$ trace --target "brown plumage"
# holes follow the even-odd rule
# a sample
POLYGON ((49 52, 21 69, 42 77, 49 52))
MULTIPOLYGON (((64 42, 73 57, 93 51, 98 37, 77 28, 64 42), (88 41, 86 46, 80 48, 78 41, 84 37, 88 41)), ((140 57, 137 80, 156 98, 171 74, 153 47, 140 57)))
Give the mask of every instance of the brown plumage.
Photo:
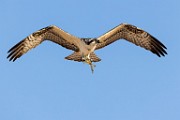
POLYGON ((161 42, 151 35, 145 31, 141 29, 129 24, 122 24, 114 28, 108 32, 98 38, 100 44, 97 45, 96 49, 99 49, 104 47, 110 44, 115 41, 123 38, 124 39, 135 44, 136 45, 144 48, 152 52, 158 56, 163 56, 168 53, 164 50, 167 49, 161 42))
POLYGON ((14 61, 33 48, 34 48, 46 40, 49 40, 62 46, 70 50, 74 50, 74 53, 66 57, 65 58, 69 60, 72 60, 80 62, 84 62, 88 63, 91 67, 91 68, 93 72, 93 67, 92 62, 97 62, 101 60, 101 59, 97 57, 94 53, 94 51, 102 48, 120 39, 123 39, 135 44, 136 45, 145 48, 145 49, 150 51, 160 57, 168 53, 165 51, 166 47, 158 40, 154 37, 145 31, 134 26, 129 24, 120 24, 120 25, 114 28, 103 35, 97 38, 79 38, 72 35, 55 26, 49 26, 39 30, 33 33, 24 39, 13 47, 7 52, 9 53, 8 57, 10 61, 14 61))

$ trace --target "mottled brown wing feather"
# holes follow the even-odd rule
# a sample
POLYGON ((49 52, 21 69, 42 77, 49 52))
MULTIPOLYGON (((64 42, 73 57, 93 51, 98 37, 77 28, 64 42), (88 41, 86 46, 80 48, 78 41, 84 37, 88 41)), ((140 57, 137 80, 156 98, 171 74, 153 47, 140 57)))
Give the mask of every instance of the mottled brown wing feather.
POLYGON ((14 61, 33 48, 34 48, 43 42, 43 41, 48 40, 49 40, 62 46, 66 48, 74 51, 78 51, 79 50, 78 45, 79 47, 78 42, 80 42, 80 39, 65 32, 59 28, 55 26, 48 26, 33 33, 21 41, 11 48, 8 52, 9 54, 7 58, 9 58, 10 61, 14 61))
POLYGON ((145 49, 150 51, 160 57, 161 56, 166 56, 164 55, 168 53, 164 50, 167 49, 161 42, 151 35, 145 31, 141 29, 140 29, 135 26, 128 24, 120 24, 120 25, 114 28, 108 32, 98 38, 98 39, 100 43, 97 44, 96 50, 104 47, 110 44, 115 41, 120 39, 124 39, 132 43, 133 43, 138 46, 145 48, 145 49))

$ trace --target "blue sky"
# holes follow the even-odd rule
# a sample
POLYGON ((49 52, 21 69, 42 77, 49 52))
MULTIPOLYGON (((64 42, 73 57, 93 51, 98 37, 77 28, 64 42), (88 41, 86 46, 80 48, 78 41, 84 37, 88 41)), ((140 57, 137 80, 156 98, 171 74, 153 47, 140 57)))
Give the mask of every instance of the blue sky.
POLYGON ((93 120, 180 120, 180 52, 180 42, 179 32, 180 24, 180 0, 151 0, 147 1, 143 0, 134 1, 130 0, 102 0, 90 1, 78 0, 74 1, 66 0, 56 0, 52 1, 36 0, 1 0, 0 9, 1 18, 0 23, 1 28, 0 33, 0 74, 0 119, 3 120, 93 120), (166 45, 168 54, 166 57, 159 58, 155 55, 123 40, 118 41, 103 49, 95 52, 103 60, 96 64, 95 72, 92 74, 88 65, 86 64, 65 60, 64 58, 73 52, 62 47, 50 42, 45 42, 36 48, 30 51, 15 62, 9 62, 6 58, 8 49, 33 32, 49 25, 56 25, 74 35, 80 37, 97 37, 103 34, 112 28, 124 22, 132 24, 147 31, 153 35, 166 45))

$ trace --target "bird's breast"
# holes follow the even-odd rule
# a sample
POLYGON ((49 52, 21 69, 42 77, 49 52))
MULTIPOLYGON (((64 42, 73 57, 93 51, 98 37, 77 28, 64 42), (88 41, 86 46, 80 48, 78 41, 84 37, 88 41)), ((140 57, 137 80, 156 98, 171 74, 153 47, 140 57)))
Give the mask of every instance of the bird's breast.
POLYGON ((94 51, 96 47, 96 45, 89 45, 85 44, 80 47, 80 52, 84 55, 88 55, 93 52, 94 52, 94 51))

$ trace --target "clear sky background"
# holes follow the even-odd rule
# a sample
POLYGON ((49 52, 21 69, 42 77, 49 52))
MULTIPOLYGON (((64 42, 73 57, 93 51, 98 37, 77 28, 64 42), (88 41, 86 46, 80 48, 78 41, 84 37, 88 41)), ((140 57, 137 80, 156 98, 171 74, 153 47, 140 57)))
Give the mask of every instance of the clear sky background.
POLYGON ((0 13, 1 17, 0 22, 0 92, 0 120, 180 120, 180 33, 180 0, 94 0, 84 1, 86 0, 51 0, 47 1, 43 0, 1 0, 0 7, 0 13), (30 51, 15 62, 10 62, 6 59, 8 50, 14 45, 33 32, 49 25, 55 25, 72 34, 79 37, 97 37, 103 34, 123 22, 135 25, 149 32, 167 46, 168 56, 159 58, 155 55, 123 40, 116 42, 95 53, 103 60, 97 64, 93 75, 91 72, 90 67, 86 64, 65 60, 64 58, 73 52, 56 44, 49 42, 45 42, 36 48, 30 51))

